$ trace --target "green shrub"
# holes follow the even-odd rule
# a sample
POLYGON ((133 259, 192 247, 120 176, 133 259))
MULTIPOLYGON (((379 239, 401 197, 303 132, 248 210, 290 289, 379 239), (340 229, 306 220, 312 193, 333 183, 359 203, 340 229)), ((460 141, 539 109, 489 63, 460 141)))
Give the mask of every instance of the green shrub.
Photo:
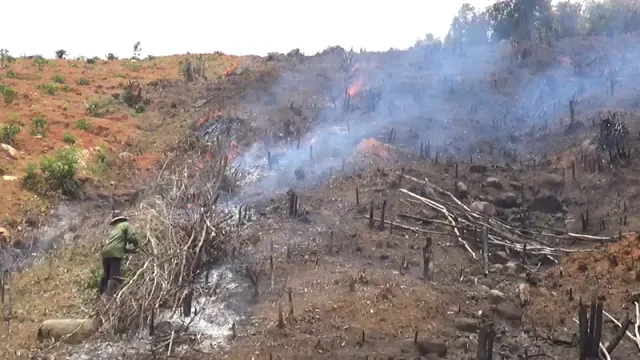
POLYGON ((107 53, 106 59, 110 61, 113 61, 118 59, 113 53, 109 53, 108 55, 107 53))
POLYGON ((57 74, 55 74, 53 78, 53 81, 56 83, 60 84, 64 84, 66 83, 66 79, 61 75, 57 74))
POLYGON ((91 100, 88 102, 86 102, 86 109, 87 115, 94 117, 100 118, 104 117, 112 112, 113 100, 110 98, 105 100, 91 100))
POLYGON ((71 145, 75 144, 77 141, 76 137, 70 132, 65 132, 63 135, 63 140, 66 144, 71 145))
POLYGON ((56 191, 60 191, 64 194, 70 194, 77 189, 78 184, 75 178, 77 171, 79 159, 75 150, 71 148, 62 148, 57 150, 55 154, 51 156, 46 156, 41 159, 40 166, 40 170, 42 174, 44 184, 48 190, 56 191))
POLYGON ((60 86, 56 83, 50 83, 46 84, 41 84, 37 85, 37 89, 43 91, 49 95, 55 95, 60 90, 60 86))
POLYGON ((47 59, 40 55, 35 55, 34 58, 34 64, 40 69, 49 64, 49 62, 47 59))
POLYGON ((40 115, 32 119, 31 125, 30 128, 30 132, 32 136, 39 136, 44 137, 46 134, 48 130, 48 122, 44 116, 40 115))
POLYGON ((10 119, 8 124, 0 126, 0 134, 2 141, 6 144, 12 145, 15 141, 15 139, 22 129, 22 127, 16 119, 10 119))
POLYGON ((26 188, 34 190, 38 189, 38 185, 39 179, 37 172, 36 173, 37 168, 35 164, 31 162, 30 162, 26 164, 25 172, 25 176, 23 180, 23 183, 26 188))
POLYGON ((90 84, 90 81, 86 78, 83 77, 79 79, 77 83, 78 85, 85 86, 90 84))
POLYGON ((6 76, 9 78, 14 79, 16 78, 16 74, 12 69, 8 69, 6 72, 6 76))
POLYGON ((86 63, 92 65, 96 64, 97 60, 97 57, 93 57, 95 58, 88 58, 86 59, 86 63))
POLYGON ((14 102, 17 98, 18 94, 16 90, 8 86, 2 86, 0 89, 2 91, 5 104, 10 104, 14 102))
POLYGON ((85 118, 80 118, 82 119, 78 119, 75 125, 76 129, 86 132, 88 132, 92 129, 92 125, 89 121, 89 120, 85 118))

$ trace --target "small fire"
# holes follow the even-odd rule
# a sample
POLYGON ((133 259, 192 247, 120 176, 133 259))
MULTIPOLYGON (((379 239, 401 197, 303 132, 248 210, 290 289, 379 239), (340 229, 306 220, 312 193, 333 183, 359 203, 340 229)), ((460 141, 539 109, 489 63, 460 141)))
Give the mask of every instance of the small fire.
POLYGON ((226 78, 227 77, 235 72, 238 67, 238 65, 234 65, 232 66, 223 72, 222 76, 226 78))
MULTIPOLYGON (((235 141, 231 141, 230 146, 229 144, 229 149, 227 152, 227 156, 228 164, 229 164, 236 158, 240 155, 240 151, 239 151, 237 143, 235 141)), ((209 163, 214 160, 214 153, 210 151, 208 151, 205 155, 205 159, 200 161, 199 164, 199 168, 203 168, 206 163, 209 163)))
POLYGON ((348 88, 347 92, 349 96, 353 96, 360 92, 364 86, 364 80, 363 78, 359 78, 353 82, 348 88))

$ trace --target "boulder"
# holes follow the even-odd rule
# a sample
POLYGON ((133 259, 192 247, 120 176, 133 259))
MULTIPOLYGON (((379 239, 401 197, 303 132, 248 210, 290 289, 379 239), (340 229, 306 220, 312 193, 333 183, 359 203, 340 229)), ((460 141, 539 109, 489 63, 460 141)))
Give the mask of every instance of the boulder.
POLYGON ((94 318, 92 319, 53 319, 45 320, 39 328, 37 334, 37 338, 38 342, 42 342, 47 339, 52 339, 56 342, 61 341, 68 343, 75 344, 80 343, 88 338, 98 331, 102 324, 101 318, 94 318))
POLYGON ((484 186, 500 190, 503 187, 499 179, 494 177, 488 177, 484 182, 484 186))
POLYGON ((473 203, 470 206, 470 210, 477 213, 491 216, 495 215, 496 211, 495 207, 492 203, 487 202, 478 201, 473 203))
POLYGON ((561 212, 565 212, 563 205, 556 195, 548 193, 540 194, 533 200, 529 206, 529 211, 536 211, 544 213, 551 214, 561 212))

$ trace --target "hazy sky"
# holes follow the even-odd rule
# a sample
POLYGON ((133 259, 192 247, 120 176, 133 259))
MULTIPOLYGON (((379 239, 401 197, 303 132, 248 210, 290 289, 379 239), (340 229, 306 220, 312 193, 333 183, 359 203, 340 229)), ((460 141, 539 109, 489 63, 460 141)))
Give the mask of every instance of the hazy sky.
POLYGON ((109 51, 119 56, 131 56, 134 42, 141 41, 143 55, 166 55, 189 52, 200 53, 219 51, 234 54, 253 54, 262 55, 272 51, 287 52, 295 47, 310 55, 333 44, 357 50, 361 47, 371 50, 386 50, 392 47, 403 48, 413 45, 417 39, 429 32, 444 38, 453 17, 464 1, 478 7, 489 5, 490 0, 445 1, 407 0, 380 1, 348 0, 299 1, 291 0, 228 0, 224 1, 184 0, 179 1, 117 0, 98 2, 82 0, 34 0, 29 1, 5 1, 2 7, 3 34, 0 38, 0 48, 7 48, 13 56, 39 54, 53 58, 55 50, 64 49, 72 56, 105 56, 109 51))

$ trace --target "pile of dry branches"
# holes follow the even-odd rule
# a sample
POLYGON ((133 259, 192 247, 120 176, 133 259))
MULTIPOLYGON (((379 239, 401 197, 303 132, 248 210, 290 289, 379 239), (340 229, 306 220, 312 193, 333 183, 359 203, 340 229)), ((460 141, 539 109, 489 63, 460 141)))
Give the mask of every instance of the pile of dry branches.
POLYGON ((442 215, 443 220, 418 218, 407 214, 402 214, 398 216, 412 218, 426 225, 434 225, 451 231, 436 231, 418 227, 408 226, 396 221, 392 226, 421 233, 428 234, 453 235, 474 259, 478 260, 477 251, 481 250, 481 246, 505 249, 507 252, 515 252, 523 256, 534 256, 541 260, 545 258, 557 264, 556 256, 561 256, 569 253, 592 250, 583 248, 579 249, 557 246, 558 242, 562 240, 578 240, 599 242, 617 240, 622 234, 617 237, 604 237, 564 232, 550 228, 532 225, 521 225, 507 222, 495 217, 486 216, 473 211, 450 192, 435 186, 426 179, 422 180, 402 174, 401 176, 433 190, 430 195, 421 196, 405 189, 399 190, 409 198, 399 200, 412 206, 424 206, 434 209, 442 215))
MULTIPOLYGON (((139 253, 133 256, 124 267, 127 273, 119 291, 105 304, 100 302, 98 311, 104 320, 103 330, 107 334, 126 333, 131 335, 140 334, 147 330, 153 332, 154 323, 159 313, 167 311, 172 313, 181 308, 187 313, 191 311, 192 300, 211 292, 203 289, 207 271, 217 262, 243 248, 243 237, 238 227, 230 221, 233 215, 227 213, 218 203, 222 188, 230 188, 237 172, 229 168, 226 156, 219 156, 213 160, 191 162, 187 161, 177 161, 171 166, 165 165, 158 177, 158 181, 140 206, 135 222, 139 240, 139 253)), ((207 153, 222 154, 222 151, 207 149, 207 153)), ((180 331, 186 333, 188 325, 180 331)))

